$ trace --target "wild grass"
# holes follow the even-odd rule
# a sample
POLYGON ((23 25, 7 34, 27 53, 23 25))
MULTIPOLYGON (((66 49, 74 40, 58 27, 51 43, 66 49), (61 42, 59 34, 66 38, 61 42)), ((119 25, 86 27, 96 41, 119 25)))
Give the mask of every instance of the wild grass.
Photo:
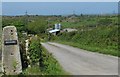
POLYGON ((80 48, 94 52, 97 52, 110 55, 117 56, 118 56, 118 27, 116 26, 98 26, 100 27, 96 27, 95 29, 90 30, 86 31, 88 30, 85 31, 71 32, 59 34, 59 36, 58 37, 54 37, 54 40, 61 43, 69 45, 80 48))
POLYGON ((52 54, 48 52, 45 48, 40 45, 40 40, 36 39, 35 39, 31 41, 31 44, 29 49, 30 55, 30 63, 31 67, 28 67, 28 68, 24 70, 22 74, 25 75, 64 75, 69 73, 65 72, 59 63, 53 56, 52 54))

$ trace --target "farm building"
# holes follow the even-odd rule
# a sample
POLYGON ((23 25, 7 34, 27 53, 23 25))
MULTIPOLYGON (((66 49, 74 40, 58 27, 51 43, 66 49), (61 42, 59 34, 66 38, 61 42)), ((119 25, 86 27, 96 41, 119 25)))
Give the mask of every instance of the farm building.
POLYGON ((47 31, 51 34, 56 35, 60 32, 61 28, 61 24, 59 23, 60 24, 55 24, 54 27, 54 29, 47 31))

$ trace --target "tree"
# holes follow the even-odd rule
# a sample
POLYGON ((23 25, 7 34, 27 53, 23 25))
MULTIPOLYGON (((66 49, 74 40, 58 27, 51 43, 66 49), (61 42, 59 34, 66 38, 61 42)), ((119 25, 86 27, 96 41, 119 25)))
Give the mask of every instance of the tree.
POLYGON ((44 33, 47 25, 47 22, 46 21, 42 19, 39 19, 33 22, 28 23, 27 27, 29 32, 32 33, 36 33, 34 34, 38 33, 36 34, 44 33))

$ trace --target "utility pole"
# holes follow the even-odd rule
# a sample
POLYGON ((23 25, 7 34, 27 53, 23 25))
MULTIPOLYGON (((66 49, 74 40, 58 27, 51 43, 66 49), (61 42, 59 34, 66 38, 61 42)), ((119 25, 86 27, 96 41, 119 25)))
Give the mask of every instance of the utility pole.
POLYGON ((75 11, 73 11, 73 15, 75 15, 75 11))
POLYGON ((24 26, 25 26, 24 31, 27 31, 27 27, 26 27, 28 24, 28 12, 26 10, 24 17, 23 16, 24 20, 23 18, 24 26))
POLYGON ((73 16, 76 16, 76 14, 74 10, 73 12, 73 16))
POLYGON ((28 12, 26 10, 25 15, 25 27, 28 23, 28 12))

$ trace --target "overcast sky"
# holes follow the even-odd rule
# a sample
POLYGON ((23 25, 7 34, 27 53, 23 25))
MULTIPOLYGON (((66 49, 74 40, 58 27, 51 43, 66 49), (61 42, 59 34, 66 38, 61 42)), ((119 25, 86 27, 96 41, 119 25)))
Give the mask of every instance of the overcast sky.
POLYGON ((27 10, 28 12, 28 14, 32 14, 37 15, 35 14, 42 15, 64 15, 73 14, 73 10, 76 14, 82 14, 80 13, 87 14, 108 14, 117 13, 118 11, 118 2, 3 2, 2 5, 2 14, 5 15, 24 15, 27 10))

